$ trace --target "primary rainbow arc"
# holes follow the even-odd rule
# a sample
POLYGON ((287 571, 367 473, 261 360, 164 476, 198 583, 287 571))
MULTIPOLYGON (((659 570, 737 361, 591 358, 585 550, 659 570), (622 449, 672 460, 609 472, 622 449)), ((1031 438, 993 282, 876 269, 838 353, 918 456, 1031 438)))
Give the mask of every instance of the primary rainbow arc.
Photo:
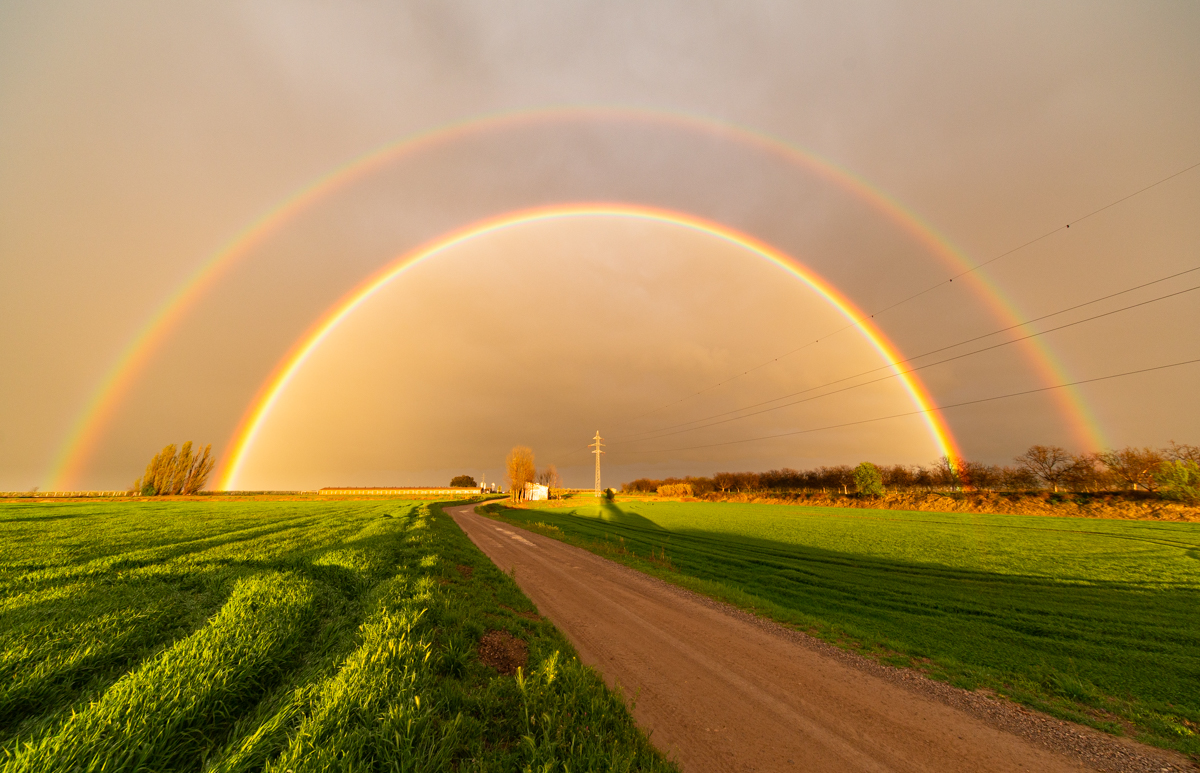
MULTIPOLYGON (((726 241, 777 264, 816 291, 859 329, 875 350, 891 364, 902 359, 883 332, 847 298, 829 283, 793 258, 750 236, 716 223, 671 210, 613 203, 582 203, 521 210, 472 224, 401 256, 368 278, 329 309, 292 348, 276 367, 252 402, 230 441, 227 461, 218 473, 219 489, 235 490, 240 469, 269 414, 291 381, 309 357, 342 322, 380 290, 413 266, 465 243, 510 228, 543 221, 583 217, 606 217, 644 220, 680 226, 726 241)), ((923 417, 932 439, 943 455, 953 458, 962 457, 956 441, 919 380, 894 364, 893 369, 923 417)))

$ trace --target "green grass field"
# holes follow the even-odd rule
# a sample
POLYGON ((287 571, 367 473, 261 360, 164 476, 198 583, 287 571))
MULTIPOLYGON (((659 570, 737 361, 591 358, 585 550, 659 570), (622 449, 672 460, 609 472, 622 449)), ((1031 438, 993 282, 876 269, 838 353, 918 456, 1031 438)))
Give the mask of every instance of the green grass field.
POLYGON ((288 771, 349 770, 464 771, 673 770, 638 731, 623 703, 580 663, 557 629, 534 614, 531 603, 436 506, 410 502, 216 501, 206 502, 0 503, 0 771, 288 771), (486 635, 520 647, 500 631, 527 646, 527 666, 515 675, 504 675, 480 659, 479 643, 486 635))
POLYGON ((735 504, 644 501, 568 508, 502 509, 498 517, 562 539, 893 664, 916 667, 966 688, 986 687, 1042 710, 1200 756, 1200 524, 735 504))

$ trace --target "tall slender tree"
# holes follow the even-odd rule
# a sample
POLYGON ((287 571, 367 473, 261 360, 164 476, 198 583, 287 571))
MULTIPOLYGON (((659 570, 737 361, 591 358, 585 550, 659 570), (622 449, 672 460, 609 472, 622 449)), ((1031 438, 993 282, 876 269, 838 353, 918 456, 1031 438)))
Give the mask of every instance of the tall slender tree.
POLYGON ((506 457, 506 473, 510 488, 510 497, 515 503, 523 500, 525 484, 534 480, 536 475, 536 469, 533 450, 525 446, 515 446, 506 457))

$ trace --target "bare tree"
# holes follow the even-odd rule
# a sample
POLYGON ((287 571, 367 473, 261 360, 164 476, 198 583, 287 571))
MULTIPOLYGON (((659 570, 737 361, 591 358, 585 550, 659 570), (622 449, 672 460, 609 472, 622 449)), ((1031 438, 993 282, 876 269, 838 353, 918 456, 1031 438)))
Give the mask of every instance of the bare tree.
POLYGON ((1015 462, 1057 492, 1060 484, 1067 469, 1073 462, 1073 457, 1066 450, 1056 446, 1033 445, 1022 455, 1014 458, 1015 462))
POLYGON ((723 493, 736 486, 738 482, 737 477, 735 473, 719 472, 712 476, 713 485, 723 493))
POLYGON ((533 451, 529 448, 524 446, 515 446, 506 457, 506 469, 507 479, 510 485, 510 498, 515 502, 521 501, 524 496, 524 485, 535 480, 536 470, 533 451))
POLYGON ((854 485, 853 473, 853 469, 847 465, 837 465, 832 467, 822 468, 827 479, 832 487, 840 488, 842 494, 848 494, 848 490, 850 486, 854 485))
POLYGON ((1165 460, 1163 453, 1150 448, 1127 447, 1122 449, 1106 451, 1098 455, 1099 459, 1117 479, 1127 484, 1135 491, 1140 487, 1147 491, 1154 491, 1159 487, 1154 474, 1165 460))
POLYGON ((1013 491, 1020 491, 1036 489, 1039 483, 1038 477, 1027 468, 1022 466, 1005 466, 1000 469, 1001 480, 1000 484, 1003 488, 1013 491))
POLYGON ((963 483, 960 473, 963 463, 959 460, 946 456, 941 456, 931 467, 931 473, 934 481, 937 485, 957 490, 963 483))
POLYGON ((537 475, 537 482, 548 487, 550 498, 562 498, 562 491, 560 490, 562 485, 561 478, 554 464, 550 464, 537 475))
POLYGON ((1108 486, 1111 476, 1103 466, 1096 454, 1081 454, 1073 457, 1071 462, 1063 472, 1061 483, 1075 492, 1087 492, 1100 491, 1108 486))
POLYGON ((917 469, 906 465, 896 464, 896 465, 880 467, 884 486, 896 490, 906 490, 912 488, 916 485, 917 469))
POLYGON ((1185 444, 1179 444, 1172 440, 1167 448, 1163 449, 1163 453, 1169 460, 1174 461, 1192 462, 1200 465, 1200 446, 1185 444))
POLYGON ((981 491, 991 491, 1000 483, 1002 476, 999 468, 985 463, 962 460, 957 460, 957 476, 965 488, 981 491))
POLYGON ((557 488, 561 486, 561 479, 558 473, 555 465, 551 464, 537 474, 537 482, 550 488, 557 488))

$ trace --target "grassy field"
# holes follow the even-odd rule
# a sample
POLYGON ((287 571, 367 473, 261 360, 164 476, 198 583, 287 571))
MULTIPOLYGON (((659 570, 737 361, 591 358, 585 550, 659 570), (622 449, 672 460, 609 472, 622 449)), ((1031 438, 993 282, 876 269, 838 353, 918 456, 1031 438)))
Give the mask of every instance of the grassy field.
POLYGON ((0 505, 0 771, 124 770, 267 771, 370 770, 443 771, 673 770, 638 732, 621 700, 577 660, 569 644, 435 505, 390 500, 370 502, 47 502, 0 505))
POLYGON ((1200 524, 737 504, 640 501, 568 508, 498 509, 500 518, 587 548, 683 586, 722 599, 896 665, 915 667, 966 688, 986 687, 1044 711, 1200 756, 1200 524))

